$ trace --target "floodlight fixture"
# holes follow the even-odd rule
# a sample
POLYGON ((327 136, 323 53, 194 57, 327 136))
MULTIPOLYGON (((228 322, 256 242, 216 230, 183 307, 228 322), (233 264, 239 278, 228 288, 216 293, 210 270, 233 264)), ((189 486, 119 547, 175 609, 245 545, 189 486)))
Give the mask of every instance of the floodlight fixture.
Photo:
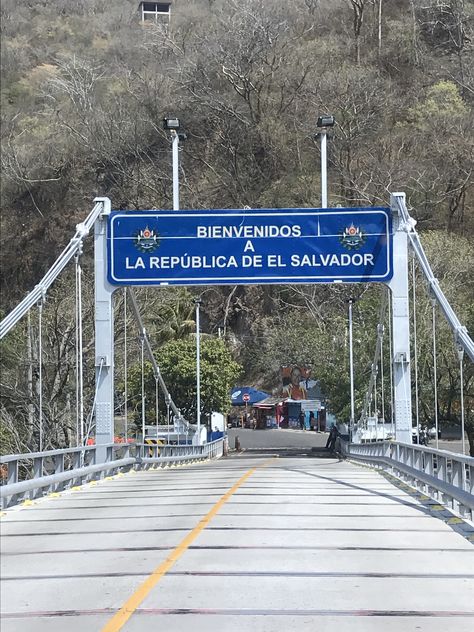
POLYGON ((335 117, 331 115, 324 115, 318 117, 316 125, 318 128, 333 127, 335 124, 335 117))
POLYGON ((180 122, 178 118, 174 117, 166 117, 164 118, 163 119, 163 129, 176 132, 179 130, 180 126, 180 122))
POLYGON ((179 159, 178 154, 180 141, 185 140, 186 136, 183 132, 179 132, 180 126, 180 120, 176 117, 163 117, 163 129, 170 132, 172 143, 172 154, 173 176, 173 210, 179 210, 179 159))
POLYGON ((322 115, 318 117, 316 125, 320 131, 315 135, 315 139, 319 137, 321 145, 321 208, 328 208, 327 183, 327 138, 329 134, 328 128, 335 126, 335 117, 331 115, 322 115))

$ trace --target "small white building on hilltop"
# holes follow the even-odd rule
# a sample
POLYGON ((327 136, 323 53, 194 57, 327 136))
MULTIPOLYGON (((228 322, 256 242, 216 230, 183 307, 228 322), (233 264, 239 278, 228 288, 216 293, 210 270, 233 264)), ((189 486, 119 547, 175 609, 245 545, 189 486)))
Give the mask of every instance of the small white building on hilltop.
POLYGON ((142 24, 147 21, 162 22, 168 24, 170 20, 172 0, 162 2, 139 2, 139 8, 142 24))

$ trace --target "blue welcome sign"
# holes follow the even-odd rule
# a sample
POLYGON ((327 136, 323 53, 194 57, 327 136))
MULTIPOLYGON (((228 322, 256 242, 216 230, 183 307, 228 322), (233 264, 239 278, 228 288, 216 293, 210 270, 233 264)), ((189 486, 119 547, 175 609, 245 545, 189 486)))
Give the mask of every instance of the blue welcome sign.
POLYGON ((108 281, 115 285, 174 285, 326 283, 343 282, 388 282, 392 276, 392 236, 391 213, 390 208, 369 208, 222 210, 194 211, 113 211, 108 219, 108 281))

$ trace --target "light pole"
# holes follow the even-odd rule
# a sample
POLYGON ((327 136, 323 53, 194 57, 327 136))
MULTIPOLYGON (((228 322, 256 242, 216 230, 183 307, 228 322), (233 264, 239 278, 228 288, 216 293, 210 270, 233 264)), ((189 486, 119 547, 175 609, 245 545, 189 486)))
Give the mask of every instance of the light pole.
POLYGON ((201 445, 201 433, 200 422, 201 412, 200 389, 200 306, 202 301, 201 298, 195 298, 194 301, 196 308, 196 390, 197 394, 196 409, 197 427, 198 445, 201 445))
POLYGON ((173 178, 173 210, 180 210, 179 191, 179 140, 184 141, 187 137, 185 133, 179 132, 180 126, 180 120, 175 117, 165 117, 163 120, 163 129, 170 131, 172 139, 172 156, 173 178))
POLYGON ((318 117, 316 124, 319 130, 317 135, 319 135, 321 146, 321 208, 328 208, 327 189, 327 138, 328 128, 333 127, 335 123, 335 119, 334 116, 328 115, 318 117))
POLYGON ((350 388, 351 410, 349 428, 349 442, 353 441, 352 440, 352 435, 355 415, 354 394, 354 379, 353 356, 353 339, 352 320, 353 304, 355 303, 355 299, 349 297, 348 302, 349 332, 349 349, 350 371, 350 388))

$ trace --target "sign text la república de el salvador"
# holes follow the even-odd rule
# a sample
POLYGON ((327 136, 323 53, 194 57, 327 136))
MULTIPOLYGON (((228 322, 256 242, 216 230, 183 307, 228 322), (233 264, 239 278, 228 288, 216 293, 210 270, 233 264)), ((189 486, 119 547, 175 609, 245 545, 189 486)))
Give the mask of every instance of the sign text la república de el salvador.
POLYGON ((390 208, 371 208, 224 210, 196 211, 115 211, 110 214, 108 226, 108 281, 115 285, 171 285, 228 284, 366 282, 388 282, 392 275, 392 233, 390 208))

